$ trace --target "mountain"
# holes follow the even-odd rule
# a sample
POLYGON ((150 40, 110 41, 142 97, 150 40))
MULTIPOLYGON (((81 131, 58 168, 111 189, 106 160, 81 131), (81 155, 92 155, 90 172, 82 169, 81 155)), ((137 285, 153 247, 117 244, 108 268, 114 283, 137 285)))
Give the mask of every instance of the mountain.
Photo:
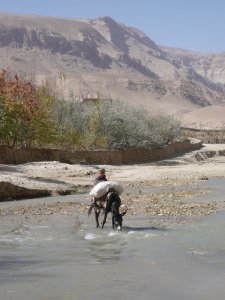
POLYGON ((190 113, 203 107, 218 106, 225 106, 225 54, 202 54, 180 49, 174 49, 159 46, 141 31, 116 22, 111 17, 103 17, 92 20, 80 19, 67 19, 50 17, 6 14, 0 12, 0 54, 2 58, 0 62, 0 68, 8 68, 12 70, 28 72, 39 82, 46 79, 55 81, 58 87, 65 92, 72 91, 77 98, 95 97, 99 95, 103 98, 110 98, 128 102, 133 105, 143 106, 153 113, 167 113, 177 115, 182 119, 182 115, 190 113))
POLYGON ((180 59, 183 63, 192 67, 197 73, 211 81, 217 84, 225 84, 225 52, 217 54, 213 53, 202 53, 194 52, 186 50, 173 48, 168 48, 164 47, 163 49, 172 55, 175 56, 180 59))

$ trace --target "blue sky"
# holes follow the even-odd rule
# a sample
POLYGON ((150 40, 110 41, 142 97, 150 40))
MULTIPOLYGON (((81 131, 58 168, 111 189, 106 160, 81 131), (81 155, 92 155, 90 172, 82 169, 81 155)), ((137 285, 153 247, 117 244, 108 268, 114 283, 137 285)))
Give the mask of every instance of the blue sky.
POLYGON ((102 16, 110 16, 116 21, 140 29, 159 45, 182 48, 196 51, 209 52, 225 52, 225 0, 59 0, 0 0, 0 11, 17 13, 80 18, 96 18, 102 16))

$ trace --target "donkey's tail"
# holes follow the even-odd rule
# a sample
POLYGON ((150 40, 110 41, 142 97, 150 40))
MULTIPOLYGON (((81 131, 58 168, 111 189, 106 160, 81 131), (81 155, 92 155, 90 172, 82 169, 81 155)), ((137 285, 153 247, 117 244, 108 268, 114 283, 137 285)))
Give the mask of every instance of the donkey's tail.
POLYGON ((91 213, 93 208, 94 208, 95 204, 93 203, 92 203, 89 208, 88 211, 88 217, 91 213))

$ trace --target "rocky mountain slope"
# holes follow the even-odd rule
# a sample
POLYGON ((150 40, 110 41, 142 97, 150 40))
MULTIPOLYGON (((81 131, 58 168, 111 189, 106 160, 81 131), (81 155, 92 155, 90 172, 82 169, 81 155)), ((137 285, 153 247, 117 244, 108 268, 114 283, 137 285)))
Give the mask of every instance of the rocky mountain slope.
POLYGON ((201 53, 180 49, 163 47, 163 49, 172 55, 180 59, 183 63, 192 67, 197 73, 211 81, 217 84, 225 84, 225 52, 217 54, 215 53, 201 53))
POLYGON ((143 106, 152 112, 172 113, 181 116, 203 107, 225 105, 225 81, 224 54, 217 55, 213 54, 201 54, 183 50, 160 47, 142 32, 136 29, 118 23, 109 17, 104 17, 93 20, 66 19, 49 17, 13 15, 0 13, 0 53, 1 57, 0 68, 7 68, 18 71, 24 71, 35 76, 38 81, 46 79, 56 81, 58 87, 64 92, 71 90, 77 98, 95 97, 99 95, 103 98, 111 98, 126 101, 133 105, 143 106))

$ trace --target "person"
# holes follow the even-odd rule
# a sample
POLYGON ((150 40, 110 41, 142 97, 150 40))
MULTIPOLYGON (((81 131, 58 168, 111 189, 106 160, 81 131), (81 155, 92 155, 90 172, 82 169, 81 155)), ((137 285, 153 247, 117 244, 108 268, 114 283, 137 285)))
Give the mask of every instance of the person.
POLYGON ((94 182, 94 186, 100 182, 104 181, 108 181, 105 174, 105 169, 100 169, 98 173, 98 175, 95 179, 94 182))
MULTIPOLYGON (((97 176, 94 181, 94 186, 101 182, 108 181, 105 174, 105 169, 100 169, 97 176)), ((100 198, 98 198, 92 197, 92 203, 95 202, 100 206, 101 206, 105 207, 106 205, 106 199, 107 195, 108 194, 104 195, 100 198)))

